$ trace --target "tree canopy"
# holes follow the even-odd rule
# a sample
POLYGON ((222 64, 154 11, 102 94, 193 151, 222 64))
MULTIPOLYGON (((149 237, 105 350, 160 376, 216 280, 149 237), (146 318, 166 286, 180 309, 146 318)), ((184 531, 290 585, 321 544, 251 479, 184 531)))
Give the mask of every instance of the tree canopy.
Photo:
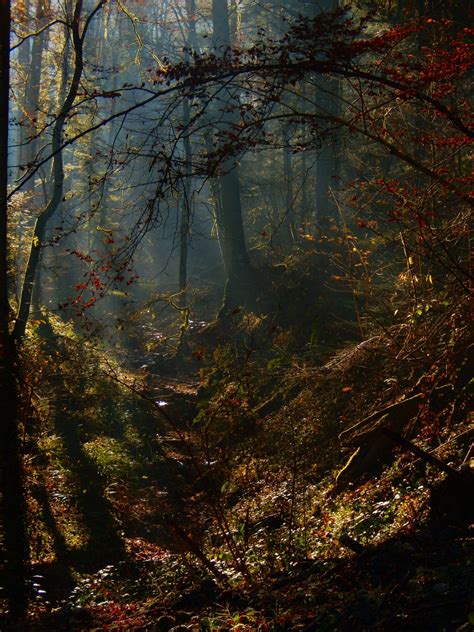
POLYGON ((473 455, 468 396, 473 337, 470 328, 472 168, 472 12, 468 4, 441 0, 358 1, 232 0, 16 0, 1 3, 0 72, 0 365, 5 418, 1 426, 0 600, 2 629, 311 630, 405 629, 465 630, 474 620, 467 584, 472 580, 472 530, 473 455))

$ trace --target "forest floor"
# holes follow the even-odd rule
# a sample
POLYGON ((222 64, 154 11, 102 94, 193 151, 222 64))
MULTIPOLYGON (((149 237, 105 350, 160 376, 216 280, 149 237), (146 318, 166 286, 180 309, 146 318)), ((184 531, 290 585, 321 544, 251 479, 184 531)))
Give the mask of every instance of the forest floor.
MULTIPOLYGON (((28 617, 19 627, 0 619, 0 630, 261 630, 379 630, 468 631, 474 624, 474 532, 472 528, 472 478, 465 486, 422 458, 429 453, 459 473, 473 465, 466 457, 474 431, 470 422, 464 372, 470 346, 466 329, 460 326, 457 342, 441 358, 436 356, 438 340, 415 355, 415 345, 402 346, 396 363, 390 341, 380 336, 327 353, 319 365, 306 359, 262 363, 248 354, 231 354, 221 342, 210 352, 216 332, 190 338, 186 358, 156 359, 147 367, 128 354, 128 367, 104 353, 85 349, 74 337, 42 335, 37 411, 27 463, 32 547, 32 603, 28 617), (397 429, 411 426, 409 436, 424 453, 419 457, 396 443, 380 443, 377 422, 362 442, 342 442, 339 435, 361 420, 410 399, 414 391, 423 393, 421 405, 397 429), (450 378, 438 368, 447 365, 460 347, 464 355, 450 378), (367 444, 376 445, 377 459, 366 450, 367 444), (437 391, 447 386, 451 389, 448 398, 437 391)), ((404 418, 404 407, 397 407, 395 418, 404 418)))

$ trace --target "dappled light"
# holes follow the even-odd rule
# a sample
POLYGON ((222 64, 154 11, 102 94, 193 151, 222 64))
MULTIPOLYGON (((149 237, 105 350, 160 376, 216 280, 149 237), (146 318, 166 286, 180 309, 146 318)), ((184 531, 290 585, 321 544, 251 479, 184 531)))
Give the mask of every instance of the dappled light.
POLYGON ((473 366, 471 218, 472 191, 472 11, 468 2, 415 0, 361 2, 274 0, 15 0, 0 2, 0 482, 0 630, 42 632, 101 630, 198 631, 469 631, 473 625, 474 432, 469 399, 473 366))

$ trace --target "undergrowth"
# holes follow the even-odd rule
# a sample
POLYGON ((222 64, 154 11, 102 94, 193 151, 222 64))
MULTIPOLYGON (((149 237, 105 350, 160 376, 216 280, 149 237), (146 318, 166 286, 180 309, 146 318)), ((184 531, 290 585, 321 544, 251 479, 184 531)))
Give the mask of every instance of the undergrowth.
POLYGON ((471 568, 459 571, 461 557, 472 555, 472 541, 459 524, 441 523, 433 536, 436 509, 432 493, 445 479, 440 470, 395 445, 387 460, 336 490, 335 478, 352 453, 351 447, 340 443, 338 434, 372 413, 421 392, 420 409, 407 427, 410 440, 452 467, 469 466, 468 365, 471 346, 466 305, 455 308, 439 305, 387 330, 378 330, 362 342, 309 354, 289 332, 256 315, 235 315, 234 337, 212 345, 212 336, 205 329, 189 339, 188 360, 176 357, 190 372, 177 381, 175 365, 169 377, 126 366, 97 344, 83 342, 66 324, 50 315, 35 323, 25 351, 23 418, 33 581, 30 629, 200 629, 207 630, 354 629, 392 629, 418 619, 418 612, 404 612, 427 588, 443 602, 459 596, 458 608, 445 614, 464 626, 473 609, 463 584, 471 568), (443 538, 443 528, 455 529, 447 548, 453 555, 429 560, 434 538, 443 538), (441 386, 450 394, 442 400, 435 396, 441 386), (348 596, 356 580, 359 589, 348 596))

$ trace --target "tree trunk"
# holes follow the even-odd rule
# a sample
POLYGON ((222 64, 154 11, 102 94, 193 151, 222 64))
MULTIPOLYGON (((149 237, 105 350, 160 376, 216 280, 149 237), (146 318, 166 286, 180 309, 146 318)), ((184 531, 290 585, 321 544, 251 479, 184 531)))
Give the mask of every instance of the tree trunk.
MULTIPOLYGON (((20 179, 24 174, 22 167, 22 158, 26 136, 25 113, 24 109, 26 101, 25 96, 22 101, 17 103, 19 124, 16 140, 18 146, 16 156, 17 178, 20 179)), ((18 76, 25 86, 27 86, 30 74, 31 57, 30 56, 30 45, 31 39, 27 39, 19 46, 17 56, 18 76)), ((31 32, 29 0, 22 0, 17 2, 16 7, 16 22, 17 32, 20 37, 25 37, 31 32)))
MULTIPOLYGON (((184 166, 183 199, 181 205, 180 230, 179 286, 179 290, 181 294, 181 305, 186 306, 186 289, 188 281, 187 267, 188 261, 188 247, 190 227, 190 222, 192 206, 191 200, 192 192, 192 147, 190 137, 187 132, 190 123, 191 109, 191 105, 190 100, 186 99, 183 104, 183 122, 184 136, 183 140, 184 150, 184 166)), ((187 22, 187 30, 185 60, 186 64, 190 62, 190 48, 197 49, 196 19, 196 5, 195 0, 187 0, 186 4, 187 22)))
POLYGON ((3 528, 6 557, 7 595, 12 616, 21 618, 26 611, 27 601, 27 591, 26 582, 28 558, 28 547, 26 533, 25 507, 23 491, 22 470, 19 443, 17 382, 15 376, 17 366, 15 348, 9 330, 8 268, 7 225, 8 144, 9 110, 9 53, 10 31, 10 3, 6 0, 0 0, 0 397, 2 405, 2 419, 0 429, 0 446, 1 472, 0 476, 3 528))
POLYGON ((318 226, 321 232, 326 232, 330 225, 336 218, 336 207, 333 195, 333 190, 338 175, 336 147, 334 137, 326 141, 317 159, 316 168, 316 204, 317 220, 318 226))
MULTIPOLYGON (((219 178, 219 183, 221 202, 221 223, 222 233, 225 244, 223 251, 227 278, 223 303, 220 313, 222 317, 240 305, 251 309, 254 307, 256 294, 255 280, 250 264, 245 239, 242 216, 240 181, 237 166, 234 160, 223 157, 221 165, 221 172, 219 178)), ((229 27, 229 16, 227 0, 213 0, 212 6, 213 24, 213 43, 217 54, 224 56, 231 43, 231 35, 229 27)), ((218 106, 224 110, 217 126, 221 133, 232 128, 237 122, 238 114, 228 109, 236 99, 230 89, 226 88, 218 106)))
POLYGON ((285 205, 284 214, 281 221, 283 232, 283 241, 289 246, 294 243, 295 239, 294 228, 294 196, 293 179, 294 181, 293 164, 291 150, 291 131, 287 125, 284 131, 283 165, 284 167, 284 178, 286 187, 285 196, 285 205))
MULTIPOLYGON (((316 163, 316 209, 318 229, 323 233, 327 231, 331 223, 337 220, 335 201, 333 195, 333 190, 336 184, 339 173, 338 156, 338 140, 336 132, 327 132, 316 163)), ((318 85, 316 97, 319 109, 326 114, 337 117, 340 109, 338 94, 339 86, 337 80, 332 78, 322 78, 318 85)), ((322 0, 317 6, 323 11, 333 11, 339 6, 339 0, 322 0)))
MULTIPOLYGON (((226 265, 227 257, 225 250, 225 242, 223 237, 221 216, 222 214, 222 205, 220 185, 218 178, 211 176, 209 180, 212 195, 214 211, 215 231, 217 236, 220 252, 224 266, 226 265)), ((210 133, 205 133, 205 139, 207 156, 209 157, 213 152, 214 147, 210 133)))
MULTIPOLYGON (((24 104, 24 116, 21 134, 20 166, 27 168, 26 175, 29 169, 33 168, 36 158, 38 143, 37 135, 38 131, 38 118, 39 114, 42 60, 45 43, 46 32, 43 32, 33 38, 31 53, 30 66, 27 83, 25 89, 24 104)), ((38 31, 46 24, 47 18, 47 5, 46 0, 37 0, 35 11, 34 30, 38 31)), ((24 185, 28 189, 33 190, 35 185, 35 179, 33 178, 24 185)))
POLYGON ((53 178, 51 199, 36 221, 30 247, 29 256, 24 276, 18 311, 13 334, 17 343, 22 343, 31 307, 33 287, 47 228, 48 222, 55 213, 61 203, 63 195, 64 178, 63 157, 61 148, 63 141, 63 130, 68 116, 72 108, 79 88, 83 70, 83 43, 87 28, 91 21, 91 16, 97 12, 106 1, 100 0, 86 22, 82 35, 80 31, 80 25, 83 0, 77 0, 71 24, 72 39, 75 55, 74 72, 68 93, 63 103, 53 129, 52 142, 51 148, 53 157, 53 178))
POLYGON ((186 100, 183 105, 183 126, 185 131, 185 135, 183 140, 184 148, 184 157, 185 169, 183 185, 183 197, 181 205, 180 230, 180 247, 179 270, 179 290, 181 294, 181 305, 185 307, 186 301, 187 274, 188 244, 190 227, 191 207, 191 186, 192 182, 191 178, 192 170, 192 151, 190 138, 186 130, 188 129, 190 121, 190 103, 186 100))

